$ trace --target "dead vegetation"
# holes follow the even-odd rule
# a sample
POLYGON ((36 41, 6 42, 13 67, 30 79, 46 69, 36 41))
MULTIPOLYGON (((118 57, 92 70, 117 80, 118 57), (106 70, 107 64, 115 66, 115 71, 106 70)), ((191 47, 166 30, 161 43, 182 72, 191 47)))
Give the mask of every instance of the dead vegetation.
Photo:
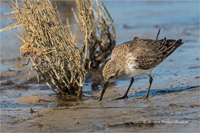
POLYGON ((115 31, 113 21, 111 16, 102 1, 100 6, 97 0, 96 4, 96 8, 95 5, 90 1, 79 1, 77 0, 76 3, 78 11, 77 14, 74 10, 74 15, 76 20, 79 25, 81 25, 81 29, 84 34, 84 41, 82 46, 81 53, 86 54, 87 48, 89 49, 89 56, 87 60, 87 61, 89 65, 91 61, 91 66, 92 68, 96 68, 104 66, 106 62, 107 57, 110 55, 112 50, 115 46, 115 31))
POLYGON ((95 68, 102 67, 105 63, 107 58, 110 54, 115 45, 115 32, 112 19, 103 2, 99 5, 98 0, 96 3, 96 8, 91 1, 76 1, 77 11, 73 10, 75 18, 76 18, 78 25, 83 33, 85 38, 83 43, 81 49, 78 48, 77 43, 76 37, 71 31, 69 23, 65 26, 62 22, 57 8, 53 7, 49 0, 44 1, 36 0, 20 0, 19 4, 11 0, 8 3, 14 12, 9 13, 15 16, 9 20, 14 24, 1 30, 2 31, 9 30, 13 28, 18 28, 22 36, 16 35, 25 43, 20 49, 22 56, 27 58, 28 62, 27 65, 31 60, 32 66, 29 71, 36 70, 38 74, 38 81, 41 79, 45 80, 48 87, 57 93, 67 94, 67 93, 80 95, 84 84, 86 75, 90 67, 95 68))

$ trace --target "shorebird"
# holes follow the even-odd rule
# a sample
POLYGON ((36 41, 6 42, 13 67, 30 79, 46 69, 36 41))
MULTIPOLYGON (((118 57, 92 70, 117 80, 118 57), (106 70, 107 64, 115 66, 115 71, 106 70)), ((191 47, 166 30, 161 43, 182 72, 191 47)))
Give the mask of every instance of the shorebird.
POLYGON ((110 83, 115 81, 119 79, 120 78, 131 78, 131 80, 128 88, 124 95, 124 96, 118 98, 114 100, 116 100, 128 98, 128 96, 127 95, 134 81, 134 77, 142 75, 148 75, 149 77, 149 84, 147 92, 145 97, 148 98, 149 93, 153 80, 152 76, 151 75, 152 70, 157 66, 171 54, 180 46, 183 44, 182 40, 180 39, 178 40, 166 39, 166 37, 160 40, 158 40, 159 32, 160 34, 160 28, 155 39, 156 40, 146 39, 141 39, 137 37, 136 37, 132 40, 121 44, 114 48, 111 55, 111 59, 107 62, 103 69, 103 75, 105 83, 103 87, 99 101, 101 101, 103 97, 105 91, 109 84, 110 83))

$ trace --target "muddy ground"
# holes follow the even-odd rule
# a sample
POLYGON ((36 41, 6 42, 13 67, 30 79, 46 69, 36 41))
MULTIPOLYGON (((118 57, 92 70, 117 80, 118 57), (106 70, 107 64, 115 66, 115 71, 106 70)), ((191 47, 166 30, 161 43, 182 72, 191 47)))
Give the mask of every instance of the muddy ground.
MULTIPOLYGON (((102 101, 98 101, 102 86, 101 75, 100 71, 88 78, 83 88, 83 96, 78 98, 73 96, 60 96, 51 91, 44 83, 37 83, 34 71, 27 80, 29 66, 23 68, 22 64, 26 62, 19 54, 19 47, 24 44, 8 31, 1 33, 1 66, 0 91, 1 97, 0 101, 1 105, 1 132, 67 132, 139 132, 199 132, 200 118, 199 112, 200 106, 199 94, 200 90, 200 63, 199 18, 199 2, 181 2, 176 1, 172 2, 161 2, 151 1, 139 2, 129 1, 125 2, 115 1, 104 2, 114 19, 117 36, 116 40, 118 44, 130 40, 135 36, 154 39, 159 27, 161 27, 160 39, 165 37, 173 39, 183 39, 184 44, 179 48, 162 63, 158 67, 154 69, 152 75, 154 79, 149 99, 143 99, 148 86, 148 76, 142 76, 136 77, 128 96, 130 98, 123 100, 112 100, 124 94, 131 79, 121 79, 110 85, 107 90, 102 101)), ((8 26, 8 16, 2 14, 9 11, 9 7, 1 3, 1 28, 8 26)))
MULTIPOLYGON (((200 120, 199 111, 200 108, 199 99, 200 86, 199 83, 200 78, 197 67, 187 68, 190 72, 187 76, 181 77, 182 72, 173 73, 169 64, 167 69, 162 65, 153 71, 155 71, 153 75, 154 82, 148 99, 144 99, 148 85, 148 76, 143 76, 137 77, 129 93, 129 98, 124 100, 112 100, 124 94, 131 79, 122 79, 110 85, 107 90, 101 103, 99 100, 101 85, 93 85, 98 76, 90 83, 86 83, 83 89, 84 95, 79 98, 71 96, 59 96, 54 93, 43 83, 38 84, 34 73, 27 79, 28 70, 24 69, 17 70, 11 70, 1 73, 1 132, 14 132, 18 131, 31 132, 93 132, 135 132, 139 131, 146 132, 199 132, 199 124, 200 120), (164 74, 163 74, 162 70, 172 74, 164 74), (191 73, 196 71, 196 75, 191 73)), ((162 64, 164 65, 170 63, 170 59, 162 64)))
MULTIPOLYGON (((190 86, 184 86, 168 88, 154 89, 150 90, 150 96, 147 100, 141 97, 145 95, 146 91, 140 91, 136 92, 133 88, 129 94, 129 98, 124 100, 112 100, 123 94, 126 88, 117 87, 116 85, 111 85, 106 92, 106 93, 102 102, 98 102, 100 92, 97 93, 89 97, 85 97, 85 100, 79 99, 68 101, 66 97, 59 97, 54 94, 50 94, 44 90, 33 89, 25 90, 28 91, 21 94, 24 96, 15 96, 19 93, 16 90, 20 88, 13 89, 1 90, 2 94, 10 97, 9 99, 1 101, 1 107, 3 107, 1 113, 1 132, 14 132, 18 131, 31 132, 85 132, 138 132, 136 131, 151 132, 198 132, 200 119, 199 112, 200 107, 199 100, 199 94, 200 88, 198 85, 190 86), (12 96, 16 98, 11 98, 12 96)), ((191 81, 195 84, 199 82, 199 78, 191 81)))

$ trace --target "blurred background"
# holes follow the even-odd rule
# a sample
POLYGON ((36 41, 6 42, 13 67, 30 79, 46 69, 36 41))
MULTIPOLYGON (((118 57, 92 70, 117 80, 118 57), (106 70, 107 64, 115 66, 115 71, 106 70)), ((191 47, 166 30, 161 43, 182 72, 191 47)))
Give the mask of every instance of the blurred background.
MULTIPOLYGON (((176 39, 182 38, 185 43, 183 47, 195 45, 199 44, 199 2, 197 1, 160 1, 140 1, 142 2, 134 1, 104 1, 105 4, 114 20, 116 31, 117 36, 116 38, 117 44, 130 40, 134 37, 137 36, 141 38, 148 38, 155 39, 156 34, 159 28, 161 27, 160 39, 166 36, 167 38, 176 39)), ((19 52, 19 47, 24 44, 10 31, 0 32, 1 40, 1 72, 6 70, 11 67, 16 67, 17 61, 21 58, 19 52)), ((52 3, 58 6, 59 11, 61 15, 62 20, 65 25, 66 21, 66 18, 69 18, 71 24, 74 24, 75 22, 71 8, 76 6, 74 1, 53 1, 52 3)), ((0 16, 1 23, 0 27, 1 29, 11 24, 7 19, 12 16, 3 14, 12 11, 5 2, 1 1, 1 7, 0 11, 1 17, 0 16)), ((198 55, 198 50, 197 52, 192 52, 193 54, 196 53, 196 58, 198 55)), ((74 31, 79 37, 79 32, 74 31)), ((14 32, 18 31, 15 28, 14 32)))

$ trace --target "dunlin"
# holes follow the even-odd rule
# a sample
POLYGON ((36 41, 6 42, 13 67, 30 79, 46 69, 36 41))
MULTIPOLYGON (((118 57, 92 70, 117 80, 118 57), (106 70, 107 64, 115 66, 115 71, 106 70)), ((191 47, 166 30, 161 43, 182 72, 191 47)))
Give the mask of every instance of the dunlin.
POLYGON ((148 89, 146 94, 146 98, 148 98, 149 93, 153 80, 153 79, 151 75, 152 70, 157 66, 172 53, 180 46, 183 44, 183 43, 181 39, 177 40, 167 39, 166 38, 159 40, 158 37, 160 32, 160 28, 159 30, 155 40, 147 39, 140 39, 136 37, 131 41, 125 42, 113 49, 112 53, 111 58, 106 64, 103 69, 103 75, 105 83, 103 87, 103 89, 101 93, 100 100, 101 101, 108 84, 117 80, 120 78, 131 78, 131 81, 129 86, 126 92, 125 92, 124 96, 117 98, 118 99, 124 99, 129 97, 127 95, 130 89, 132 84, 134 81, 134 77, 141 75, 148 75, 149 77, 149 84, 148 89))

